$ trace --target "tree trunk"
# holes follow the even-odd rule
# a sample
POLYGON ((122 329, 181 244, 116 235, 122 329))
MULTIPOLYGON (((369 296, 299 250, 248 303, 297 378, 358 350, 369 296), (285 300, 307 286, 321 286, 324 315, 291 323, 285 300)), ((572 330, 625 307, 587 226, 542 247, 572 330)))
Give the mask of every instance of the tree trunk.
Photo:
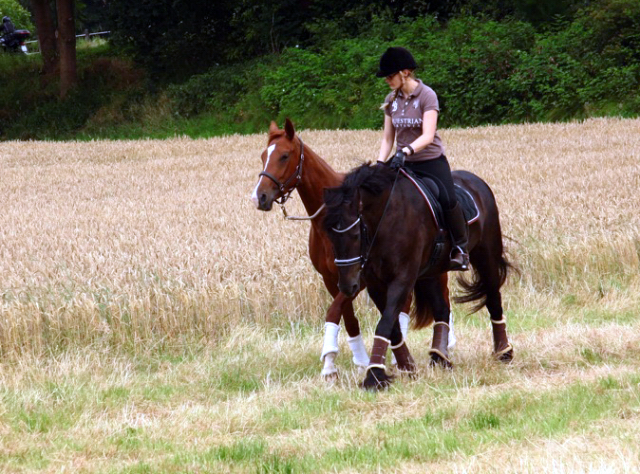
POLYGON ((46 75, 52 75, 57 72, 58 66, 58 55, 56 43, 54 22, 51 8, 49 0, 32 0, 32 3, 38 36, 40 50, 43 61, 43 73, 46 75))
POLYGON ((58 22, 60 60, 60 96, 63 100, 67 95, 69 91, 77 82, 76 59, 76 42, 75 33, 74 0, 56 0, 56 6, 58 22))

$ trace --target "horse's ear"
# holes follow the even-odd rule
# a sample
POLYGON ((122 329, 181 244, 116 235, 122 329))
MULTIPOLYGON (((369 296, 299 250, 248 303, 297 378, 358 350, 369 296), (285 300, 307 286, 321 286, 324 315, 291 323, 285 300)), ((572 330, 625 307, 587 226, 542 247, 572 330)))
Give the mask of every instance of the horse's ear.
POLYGON ((287 137, 290 141, 294 139, 293 138, 295 134, 295 130, 293 124, 289 118, 286 118, 285 125, 285 132, 287 137))
POLYGON ((270 134, 277 132, 279 129, 277 124, 275 121, 271 121, 269 129, 270 134))

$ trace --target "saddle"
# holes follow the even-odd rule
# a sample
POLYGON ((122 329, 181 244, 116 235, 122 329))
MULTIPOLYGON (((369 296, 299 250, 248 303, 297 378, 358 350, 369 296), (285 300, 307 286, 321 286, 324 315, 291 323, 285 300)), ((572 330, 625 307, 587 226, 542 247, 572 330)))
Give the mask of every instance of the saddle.
MULTIPOLYGON (((439 194, 439 189, 435 182, 429 178, 420 178, 416 176, 408 170, 401 168, 401 173, 413 183, 425 200, 440 230, 444 231, 446 227, 443 210, 438 198, 439 194)), ((469 192, 461 186, 454 184, 456 197, 463 210, 466 222, 469 225, 477 220, 480 216, 479 210, 473 198, 469 192)))
MULTIPOLYGON (((432 214, 439 229, 429 261, 426 264, 419 272, 418 278, 423 277, 445 257, 445 250, 447 243, 450 239, 449 233, 446 229, 446 224, 442 207, 438 199, 439 189, 436 183, 430 178, 420 178, 416 176, 407 169, 401 168, 400 171, 414 185, 425 200, 432 214)), ((465 219, 468 225, 476 221, 480 217, 480 213, 476 203, 471 195, 467 190, 456 184, 453 184, 458 202, 462 208, 465 219)))

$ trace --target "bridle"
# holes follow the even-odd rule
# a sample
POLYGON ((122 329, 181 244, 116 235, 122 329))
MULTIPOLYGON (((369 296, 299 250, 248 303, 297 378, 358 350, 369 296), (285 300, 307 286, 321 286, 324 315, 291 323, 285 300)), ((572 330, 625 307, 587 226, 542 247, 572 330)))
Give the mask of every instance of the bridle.
POLYGON ((360 256, 347 259, 334 259, 334 262, 337 267, 346 267, 361 263, 361 268, 363 268, 368 260, 368 256, 371 249, 371 245, 367 246, 368 236, 367 226, 366 225, 360 214, 359 213, 357 219, 350 225, 344 229, 340 229, 332 228, 332 231, 339 233, 345 233, 351 230, 359 224, 360 224, 360 256))
POLYGON ((340 229, 332 228, 331 230, 338 233, 345 233, 353 229, 356 225, 360 224, 360 230, 361 234, 360 239, 360 256, 347 259, 334 259, 334 264, 338 267, 348 267, 356 264, 360 264, 363 270, 369 259, 369 256, 387 210, 396 185, 399 174, 399 169, 398 171, 381 217, 379 221, 372 239, 368 242, 368 229, 360 213, 358 213, 357 219, 350 225, 344 229, 340 229))
POLYGON ((282 183, 275 177, 265 170, 259 173, 259 177, 265 176, 274 182, 282 194, 280 198, 274 200, 282 207, 289 198, 301 181, 301 176, 304 159, 304 145, 300 137, 298 137, 300 144, 300 157, 298 165, 291 176, 283 183, 282 183), (287 191, 291 183, 294 179, 296 180, 295 184, 287 191))

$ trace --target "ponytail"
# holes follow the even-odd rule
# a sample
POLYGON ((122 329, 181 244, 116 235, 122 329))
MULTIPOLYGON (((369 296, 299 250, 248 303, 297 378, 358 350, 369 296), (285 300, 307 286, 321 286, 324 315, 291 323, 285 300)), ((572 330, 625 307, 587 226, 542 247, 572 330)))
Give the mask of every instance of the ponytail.
POLYGON ((397 98, 399 94, 401 88, 399 88, 395 90, 393 95, 390 101, 388 102, 383 103, 379 108, 380 110, 384 110, 388 108, 389 104, 394 102, 397 98))

